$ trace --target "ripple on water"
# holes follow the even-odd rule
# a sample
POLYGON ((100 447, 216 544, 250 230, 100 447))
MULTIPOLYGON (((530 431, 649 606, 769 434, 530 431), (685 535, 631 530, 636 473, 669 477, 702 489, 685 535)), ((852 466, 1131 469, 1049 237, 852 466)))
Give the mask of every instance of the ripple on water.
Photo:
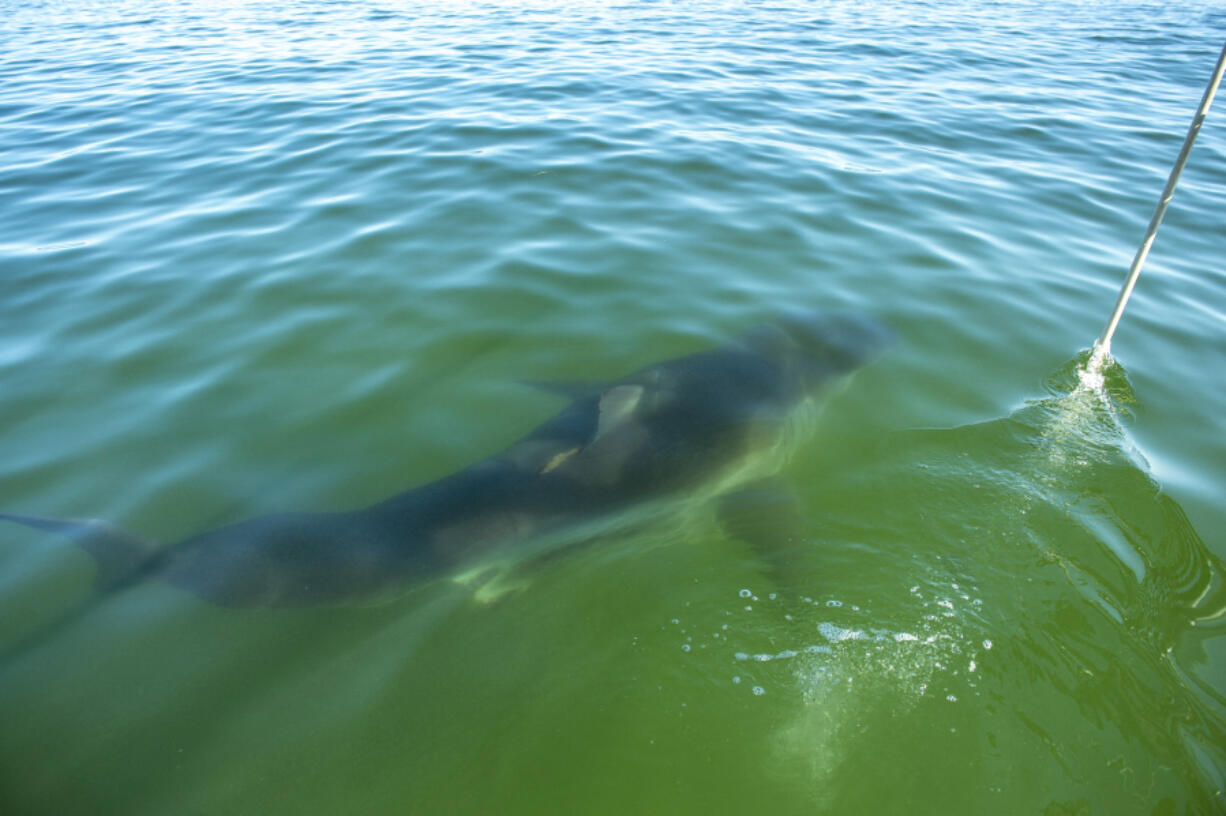
MULTIPOLYGON (((158 5, 9 4, 0 59, 0 427, 0 509, 103 516, 167 541, 261 511, 358 506, 496 451, 558 407, 516 381, 608 376, 722 342, 784 306, 873 312, 892 324, 901 341, 827 405, 820 435, 787 474, 815 526, 784 546, 791 585, 740 597, 740 550, 713 532, 697 556, 687 537, 655 569, 690 557, 734 583, 633 669, 672 672, 688 732, 626 693, 619 642, 657 608, 633 580, 581 614, 555 595, 531 627, 513 604, 467 618, 461 634, 405 618, 414 643, 453 642, 429 672, 458 667, 450 684, 416 674, 398 643, 384 660, 327 661, 317 650, 244 664, 251 672, 162 674, 163 655, 140 647, 167 607, 106 633, 104 674, 66 696, 6 684, 0 757, 30 771, 4 792, 27 810, 157 812, 157 786, 125 782, 137 766, 203 811, 377 809, 409 797, 419 811, 552 812, 573 784, 611 813, 693 808, 813 810, 815 788, 834 812, 999 811, 982 780, 1003 788, 1018 811, 1208 809, 1221 801, 1221 567, 1203 536, 1221 527, 1226 395, 1221 387, 1223 138, 1210 115, 1116 345, 1136 394, 1109 368, 1104 383, 1120 414, 1070 394, 1070 367, 1042 400, 1042 382, 1099 330, 1203 86, 1226 18, 1205 4, 908 3, 630 4, 237 4, 220 11, 188 0, 158 5), (114 688, 148 689, 160 716, 126 716, 114 688), (506 772, 472 781, 473 735, 506 772), (348 750, 422 732, 437 735, 427 756, 412 739, 390 752, 348 750), (226 758, 195 765, 161 749, 175 741, 226 758), (777 773, 813 783, 781 805, 777 773), (64 781, 63 767, 87 768, 115 784, 64 781), (216 680, 203 698, 165 677, 216 680), (657 735, 650 761, 624 735, 657 735), (573 649, 538 632, 561 619, 573 649), (386 687, 377 704, 335 690, 386 687)), ((26 598, 61 580, 52 561, 80 553, 1 541, 6 576, 31 577, 26 598)), ((238 647, 219 637, 182 663, 227 666, 238 647)), ((203 608, 197 623, 275 628, 291 618, 238 619, 203 608)), ((100 671, 67 658, 37 679, 54 683, 100 671)), ((371 617, 320 616, 360 641, 371 617)), ((597 596, 609 577, 595 568, 574 595, 597 596)))

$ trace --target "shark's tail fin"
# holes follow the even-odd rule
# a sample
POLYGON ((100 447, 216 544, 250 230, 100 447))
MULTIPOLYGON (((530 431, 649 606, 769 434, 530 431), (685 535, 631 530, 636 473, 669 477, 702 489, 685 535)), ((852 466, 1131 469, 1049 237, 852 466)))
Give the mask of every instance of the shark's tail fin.
POLYGON ((73 541, 93 557, 96 563, 95 589, 100 591, 114 588, 131 580, 149 564, 156 550, 155 545, 148 540, 99 520, 89 519, 64 519, 0 512, 0 519, 58 535, 73 541))

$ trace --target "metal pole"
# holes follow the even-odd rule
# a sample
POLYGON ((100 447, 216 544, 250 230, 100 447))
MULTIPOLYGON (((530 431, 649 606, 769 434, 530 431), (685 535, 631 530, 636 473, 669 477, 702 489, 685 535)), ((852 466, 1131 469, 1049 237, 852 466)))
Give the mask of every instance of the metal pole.
POLYGON ((1092 370, 1100 366, 1110 353, 1110 343, 1156 235, 1188 158, 1192 146, 1198 134, 1226 68, 1226 45, 1224 45, 1209 83, 1183 143, 1182 147, 1148 227, 1145 237, 1137 251, 1125 282, 1120 292, 1112 314, 1102 335, 1096 342, 1088 367, 1092 370))

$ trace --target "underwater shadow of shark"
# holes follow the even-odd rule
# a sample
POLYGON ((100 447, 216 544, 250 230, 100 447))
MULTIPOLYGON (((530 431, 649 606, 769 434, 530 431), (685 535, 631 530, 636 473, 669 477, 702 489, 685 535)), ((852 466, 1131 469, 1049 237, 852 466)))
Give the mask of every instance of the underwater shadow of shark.
POLYGON ((526 540, 536 539, 661 498, 683 495, 716 496, 778 471, 798 439, 797 416, 831 383, 872 359, 889 335, 881 325, 863 316, 792 316, 753 331, 726 346, 658 363, 616 380, 599 384, 544 385, 572 398, 570 405, 503 451, 448 476, 355 511, 272 514, 221 527, 164 548, 103 522, 0 513, 2 519, 72 538, 96 560, 96 588, 113 589, 153 575, 218 605, 236 607, 280 607, 360 601, 397 593, 425 579, 461 572, 526 540))

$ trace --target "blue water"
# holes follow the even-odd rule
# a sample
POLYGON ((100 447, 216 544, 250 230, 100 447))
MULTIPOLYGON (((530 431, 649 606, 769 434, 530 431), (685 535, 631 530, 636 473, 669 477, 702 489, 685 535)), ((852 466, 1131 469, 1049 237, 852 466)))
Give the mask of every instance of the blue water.
POLYGON ((898 342, 827 401, 817 430, 781 475, 799 500, 799 527, 779 542, 775 571, 701 506, 573 548, 492 602, 444 578, 382 605, 274 611, 220 609, 156 581, 94 597, 90 559, 70 543, 10 524, 0 528, 0 808, 4 813, 677 812, 886 813, 1214 813, 1226 808, 1226 389, 1226 125, 1226 110, 1211 111, 1116 339, 1104 392, 1077 391, 1077 368, 1105 321, 1226 35, 1226 4, 1033 2, 610 3, 184 3, 4 4, 0 35, 0 510, 105 519, 164 544, 265 512, 352 509, 449 473, 505 447, 565 404, 523 381, 605 378, 717 345, 791 307, 872 314, 892 327, 898 342))

